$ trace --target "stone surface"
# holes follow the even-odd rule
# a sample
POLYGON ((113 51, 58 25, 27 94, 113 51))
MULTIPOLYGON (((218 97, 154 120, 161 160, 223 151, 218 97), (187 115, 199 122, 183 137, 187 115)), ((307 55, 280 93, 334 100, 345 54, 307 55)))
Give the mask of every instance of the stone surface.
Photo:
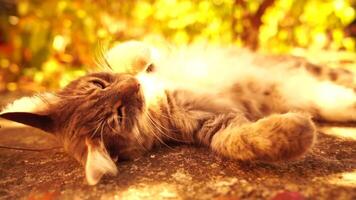
MULTIPOLYGON (((320 130, 317 143, 313 151, 300 161, 294 162, 273 164, 255 163, 243 163, 219 157, 205 148, 186 146, 163 147, 133 161, 118 163, 119 174, 115 177, 104 177, 97 186, 88 186, 85 181, 83 169, 75 160, 64 153, 62 147, 38 152, 0 148, 0 199, 121 199, 213 199, 220 200, 265 199, 273 199, 290 193, 301 199, 356 199, 356 153, 355 128, 351 127, 344 127, 334 135, 336 125, 324 125, 320 130)), ((0 145, 5 146, 39 149, 48 149, 59 145, 52 136, 38 130, 1 120, 0 139, 0 145)))

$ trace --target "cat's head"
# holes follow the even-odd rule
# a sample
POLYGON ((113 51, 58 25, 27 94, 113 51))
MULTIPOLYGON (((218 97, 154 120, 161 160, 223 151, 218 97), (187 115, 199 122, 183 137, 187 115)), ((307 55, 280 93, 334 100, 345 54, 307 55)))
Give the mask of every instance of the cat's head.
POLYGON ((71 82, 63 89, 56 93, 24 98, 16 101, 5 109, 0 115, 0 117, 35 127, 57 136, 64 143, 64 148, 80 162, 84 165, 87 180, 89 184, 96 184, 104 174, 117 174, 117 168, 114 161, 117 159, 125 159, 139 152, 138 136, 135 130, 138 122, 145 108, 144 98, 138 80, 131 75, 127 74, 103 73, 94 73, 82 77, 71 82))

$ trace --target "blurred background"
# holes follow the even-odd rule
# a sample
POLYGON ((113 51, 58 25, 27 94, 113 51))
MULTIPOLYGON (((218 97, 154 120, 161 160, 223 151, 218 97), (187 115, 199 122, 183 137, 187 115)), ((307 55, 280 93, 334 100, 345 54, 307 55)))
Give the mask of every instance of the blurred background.
POLYGON ((147 41, 153 43, 161 41, 167 41, 176 45, 184 45, 197 42, 205 42, 224 45, 234 45, 265 53, 278 54, 287 54, 307 57, 334 67, 346 67, 350 69, 356 69, 356 0, 75 0, 0 0, 0 93, 11 91, 41 91, 47 89, 54 89, 62 86, 72 79, 85 73, 84 69, 94 65, 94 57, 99 45, 134 39, 147 41))

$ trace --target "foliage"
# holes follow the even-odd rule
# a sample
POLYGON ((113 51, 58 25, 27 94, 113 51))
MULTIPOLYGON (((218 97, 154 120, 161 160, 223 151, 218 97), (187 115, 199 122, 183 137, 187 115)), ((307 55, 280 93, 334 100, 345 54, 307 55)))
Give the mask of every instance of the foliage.
POLYGON ((34 0, 0 0, 0 4, 4 5, 0 10, 0 91, 21 89, 30 90, 39 90, 46 87, 55 88, 64 84, 73 77, 83 74, 85 69, 94 65, 93 58, 99 44, 108 44, 112 41, 122 41, 132 39, 155 41, 163 39, 178 45, 182 45, 197 42, 208 42, 218 44, 229 44, 248 47, 255 50, 276 53, 288 53, 299 49, 320 50, 340 50, 355 51, 355 38, 349 37, 344 33, 344 28, 354 20, 356 15, 355 0, 246 0, 134 0, 130 1, 120 0, 50 0, 46 1, 34 0))

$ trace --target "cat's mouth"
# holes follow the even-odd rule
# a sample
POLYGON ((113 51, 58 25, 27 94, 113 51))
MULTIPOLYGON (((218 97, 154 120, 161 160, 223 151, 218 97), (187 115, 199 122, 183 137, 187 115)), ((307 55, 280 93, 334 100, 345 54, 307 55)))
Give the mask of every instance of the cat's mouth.
POLYGON ((125 106, 121 105, 117 108, 117 117, 119 124, 122 124, 123 123, 124 115, 124 107, 125 106))

